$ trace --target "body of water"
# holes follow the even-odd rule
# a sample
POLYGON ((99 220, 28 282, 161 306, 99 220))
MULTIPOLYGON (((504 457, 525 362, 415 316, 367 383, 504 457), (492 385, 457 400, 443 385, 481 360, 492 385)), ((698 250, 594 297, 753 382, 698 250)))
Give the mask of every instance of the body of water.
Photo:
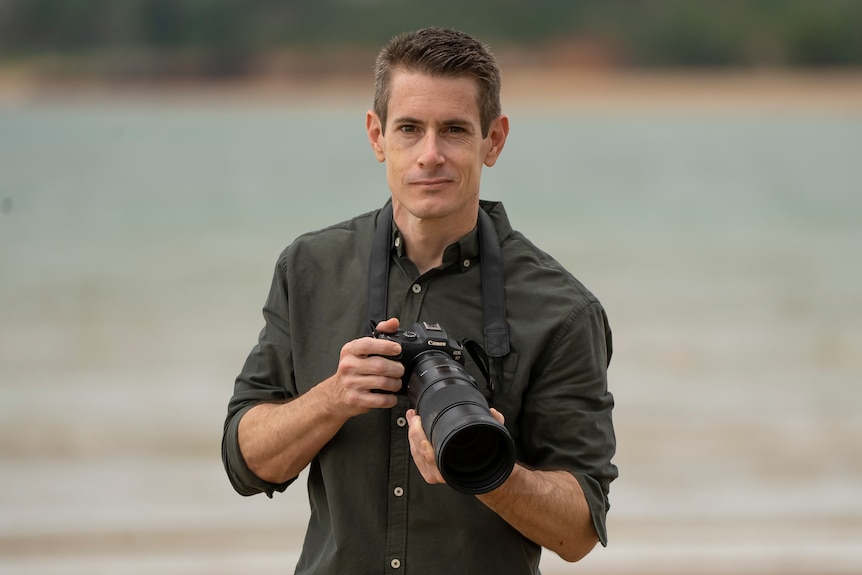
MULTIPOLYGON (((383 167, 375 162, 364 133, 364 107, 252 107, 155 103, 67 104, 50 102, 0 107, 0 573, 177 573, 292 572, 309 510, 300 484, 273 500, 235 496, 221 470, 219 447, 223 417, 233 381, 262 324, 260 313, 278 252, 297 235, 378 207, 387 199, 383 167)), ((862 116, 809 111, 804 116, 733 113, 600 114, 524 107, 511 112, 512 131, 501 161, 483 175, 483 198, 504 200, 513 224, 572 270, 606 305, 616 339, 610 379, 616 402, 620 479, 611 486, 610 548, 597 550, 577 568, 549 556, 543 564, 545 573, 859 573, 862 567, 862 265, 862 116)))

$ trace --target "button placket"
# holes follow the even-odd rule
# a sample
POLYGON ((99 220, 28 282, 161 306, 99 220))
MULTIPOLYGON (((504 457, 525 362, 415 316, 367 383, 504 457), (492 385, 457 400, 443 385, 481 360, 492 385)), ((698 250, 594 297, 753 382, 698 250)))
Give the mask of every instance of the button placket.
POLYGON ((405 428, 407 423, 404 416, 409 406, 406 396, 398 395, 398 405, 392 410, 390 422, 390 448, 389 477, 391 481, 389 488, 391 493, 387 507, 387 527, 385 556, 390 559, 386 572, 392 573, 400 568, 405 557, 407 544, 407 505, 406 488, 408 484, 410 460, 409 444, 405 428), (400 419, 404 419, 404 426, 400 425, 400 419))

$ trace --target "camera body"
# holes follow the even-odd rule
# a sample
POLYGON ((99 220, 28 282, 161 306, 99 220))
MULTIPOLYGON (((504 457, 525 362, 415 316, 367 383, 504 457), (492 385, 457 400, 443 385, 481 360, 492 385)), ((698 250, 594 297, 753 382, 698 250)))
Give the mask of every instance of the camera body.
POLYGON ((407 395, 411 406, 421 418, 423 428, 434 449, 437 466, 447 483, 460 492, 471 494, 486 493, 500 486, 510 475, 515 463, 515 445, 506 428, 495 419, 475 380, 464 368, 463 346, 449 338, 444 330, 436 323, 418 322, 408 329, 391 334, 374 331, 372 337, 398 342, 402 349, 398 356, 385 356, 401 363, 405 366, 402 389, 397 393, 407 395))
POLYGON ((399 392, 401 394, 406 393, 412 373, 412 369, 420 356, 428 352, 440 352, 451 358, 463 366, 464 360, 463 353, 464 349, 458 342, 449 338, 439 323, 417 322, 411 328, 390 334, 375 330, 372 336, 378 339, 384 339, 395 342, 401 345, 401 353, 395 356, 384 356, 390 359, 401 362, 405 367, 403 379, 404 384, 399 392))

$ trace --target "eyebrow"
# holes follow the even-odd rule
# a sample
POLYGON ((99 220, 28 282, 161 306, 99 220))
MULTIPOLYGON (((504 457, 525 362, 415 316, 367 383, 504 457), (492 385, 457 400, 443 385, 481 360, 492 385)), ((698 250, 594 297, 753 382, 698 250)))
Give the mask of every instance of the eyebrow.
MULTIPOLYGON (((398 125, 411 124, 420 125, 424 125, 427 123, 414 117, 404 116, 393 119, 393 124, 398 125)), ((468 120, 460 118, 453 118, 440 122, 444 126, 473 126, 472 122, 468 120)))

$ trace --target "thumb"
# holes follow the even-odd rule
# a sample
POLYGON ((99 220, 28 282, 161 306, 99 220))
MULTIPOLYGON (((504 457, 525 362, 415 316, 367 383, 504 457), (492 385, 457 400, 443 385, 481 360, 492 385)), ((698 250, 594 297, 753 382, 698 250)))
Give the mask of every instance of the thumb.
POLYGON ((494 408, 490 408, 490 412, 492 416, 496 420, 502 425, 505 423, 505 419, 502 413, 501 413, 497 410, 494 408))
POLYGON ((399 319, 394 317, 383 321, 379 322, 376 327, 377 331, 385 333, 393 333, 397 331, 400 325, 399 319))

